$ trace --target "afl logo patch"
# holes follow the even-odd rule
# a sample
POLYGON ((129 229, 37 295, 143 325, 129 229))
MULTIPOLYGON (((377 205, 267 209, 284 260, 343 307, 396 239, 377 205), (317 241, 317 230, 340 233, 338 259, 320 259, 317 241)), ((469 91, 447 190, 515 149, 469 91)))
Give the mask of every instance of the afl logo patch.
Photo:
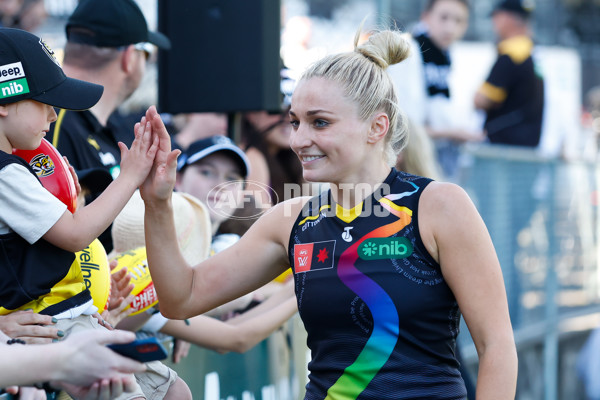
POLYGON ((55 169, 55 165, 51 158, 46 154, 42 153, 33 157, 30 162, 30 165, 36 173, 38 177, 45 177, 53 174, 55 169))

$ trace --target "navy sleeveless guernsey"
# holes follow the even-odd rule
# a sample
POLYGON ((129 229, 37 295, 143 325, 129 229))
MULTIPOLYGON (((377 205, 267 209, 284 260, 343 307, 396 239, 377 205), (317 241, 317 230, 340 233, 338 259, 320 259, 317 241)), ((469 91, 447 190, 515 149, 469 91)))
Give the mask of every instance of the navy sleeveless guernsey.
POLYGON ((434 261, 421 242, 417 217, 420 194, 432 180, 392 170, 382 185, 353 210, 346 210, 332 203, 329 191, 313 198, 306 204, 292 229, 288 252, 294 275, 299 312, 308 333, 308 343, 312 358, 308 366, 310 371, 305 400, 451 399, 466 399, 466 392, 455 355, 456 338, 459 330, 460 312, 455 298, 442 276, 439 264, 434 261))

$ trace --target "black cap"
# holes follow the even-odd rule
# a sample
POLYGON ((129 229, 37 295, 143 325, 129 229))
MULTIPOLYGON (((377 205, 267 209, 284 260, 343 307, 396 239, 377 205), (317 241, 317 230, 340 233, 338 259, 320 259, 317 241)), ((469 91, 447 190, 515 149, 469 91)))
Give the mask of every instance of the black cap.
POLYGON ((525 18, 529 18, 535 7, 534 0, 503 0, 498 2, 492 11, 492 15, 496 12, 501 11, 505 11, 514 13, 520 16, 525 18))
POLYGON ((67 41, 92 45, 99 47, 118 47, 147 42, 151 43, 162 49, 169 49, 171 45, 170 41, 163 33, 149 31, 145 18, 141 10, 134 0, 81 0, 67 21, 66 28, 67 41))
POLYGON ((199 161, 205 157, 216 152, 225 151, 230 154, 239 166, 243 177, 247 177, 250 168, 248 159, 243 150, 237 146, 227 137, 218 135, 193 142, 178 158, 178 171, 180 171, 187 166, 199 161))
POLYGON ((75 110, 83 110, 88 109, 95 105, 102 95, 103 87, 92 83, 66 77, 53 52, 43 40, 36 36, 23 30, 8 28, 0 28, 0 104, 8 104, 27 99, 31 99, 60 108, 75 110))

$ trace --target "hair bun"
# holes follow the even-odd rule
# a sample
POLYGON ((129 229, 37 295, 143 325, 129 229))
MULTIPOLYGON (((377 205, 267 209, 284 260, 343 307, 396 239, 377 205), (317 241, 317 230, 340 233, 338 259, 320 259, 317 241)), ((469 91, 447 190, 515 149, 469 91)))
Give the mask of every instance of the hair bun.
POLYGON ((367 41, 358 46, 358 40, 360 33, 359 31, 355 38, 355 51, 363 55, 371 60, 384 69, 391 65, 399 63, 408 57, 410 53, 410 45, 404 34, 398 31, 386 30, 387 31, 376 32, 372 33, 367 41))

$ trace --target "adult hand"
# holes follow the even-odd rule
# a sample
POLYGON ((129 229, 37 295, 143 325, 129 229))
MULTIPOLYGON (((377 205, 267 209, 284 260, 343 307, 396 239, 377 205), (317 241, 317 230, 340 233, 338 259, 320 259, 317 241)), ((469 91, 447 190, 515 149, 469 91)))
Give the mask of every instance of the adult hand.
POLYGON ((173 363, 177 364, 178 363, 184 358, 188 356, 191 345, 189 342, 179 339, 174 338, 173 359, 173 363))
POLYGON ((52 317, 35 313, 30 310, 25 311, 18 311, 8 314, 0 316, 0 331, 3 331, 8 337, 22 339, 31 344, 37 344, 50 343, 54 339, 58 339, 59 330, 52 326, 57 321, 52 317))
POLYGON ((55 363, 62 366, 52 384, 60 386, 65 382, 69 384, 85 388, 102 379, 116 379, 121 380, 129 374, 145 370, 145 365, 129 358, 124 357, 109 349, 105 344, 114 343, 127 343, 135 340, 135 333, 117 330, 112 331, 104 330, 77 332, 70 335, 55 346, 63 346, 55 363))
POLYGON ((70 396, 77 400, 106 400, 115 398, 126 392, 133 392, 136 388, 135 378, 132 374, 121 378, 103 379, 98 381, 89 386, 84 387, 62 382, 60 385, 70 396))
POLYGON ((18 395, 19 400, 47 400, 46 391, 32 387, 19 387, 11 386, 13 387, 6 388, 6 392, 13 395, 18 395))
POLYGON ((159 142, 158 148, 152 169, 145 181, 140 188, 140 193, 145 202, 164 201, 170 199, 175 184, 177 163, 177 158, 181 152, 178 150, 171 150, 171 140, 162 120, 155 107, 151 105, 139 125, 148 120, 151 125, 153 137, 158 138, 159 142))

